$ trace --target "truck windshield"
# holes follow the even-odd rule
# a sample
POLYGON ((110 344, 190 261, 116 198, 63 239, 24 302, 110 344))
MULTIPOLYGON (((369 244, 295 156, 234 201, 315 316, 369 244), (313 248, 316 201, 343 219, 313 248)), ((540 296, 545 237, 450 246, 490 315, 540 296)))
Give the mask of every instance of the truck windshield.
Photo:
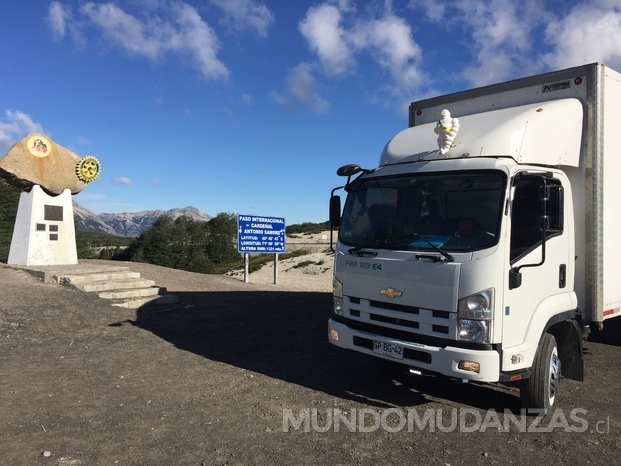
POLYGON ((506 176, 499 171, 480 171, 468 173, 414 174, 395 176, 361 178, 353 182, 345 204, 339 235, 340 242, 355 247, 362 247, 393 249, 414 249, 433 250, 435 245, 445 251, 470 251, 489 247, 498 241, 501 216, 503 210, 506 176))

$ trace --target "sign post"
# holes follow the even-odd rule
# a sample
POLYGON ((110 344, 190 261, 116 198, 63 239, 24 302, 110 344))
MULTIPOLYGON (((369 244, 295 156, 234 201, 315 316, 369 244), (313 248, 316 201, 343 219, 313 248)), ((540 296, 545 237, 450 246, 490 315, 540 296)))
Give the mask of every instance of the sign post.
POLYGON ((244 281, 248 283, 248 262, 247 255, 250 253, 275 253, 274 274, 274 284, 278 284, 278 275, 277 271, 278 253, 285 253, 285 219, 278 217, 261 216, 251 215, 238 215, 238 252, 244 253, 244 281))

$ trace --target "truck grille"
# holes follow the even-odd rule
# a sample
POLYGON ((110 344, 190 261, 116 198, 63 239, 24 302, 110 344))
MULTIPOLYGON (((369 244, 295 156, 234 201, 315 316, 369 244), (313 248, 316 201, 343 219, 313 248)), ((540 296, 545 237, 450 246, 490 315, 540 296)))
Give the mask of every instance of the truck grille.
MULTIPOLYGON (((456 339, 456 314, 447 311, 428 309, 394 303, 346 296, 346 305, 348 317, 357 322, 379 328, 377 334, 393 333, 388 330, 404 331, 423 335, 436 336, 442 338, 456 339)), ((405 340, 413 341, 411 334, 405 340)))

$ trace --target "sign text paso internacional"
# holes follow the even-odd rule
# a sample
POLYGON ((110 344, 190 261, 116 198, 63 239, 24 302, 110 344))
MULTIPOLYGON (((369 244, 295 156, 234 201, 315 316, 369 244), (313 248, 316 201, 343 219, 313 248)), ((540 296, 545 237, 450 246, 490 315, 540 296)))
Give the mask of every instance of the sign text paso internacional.
POLYGON ((243 253, 285 253, 285 219, 277 217, 254 216, 248 215, 238 215, 238 252, 243 253))

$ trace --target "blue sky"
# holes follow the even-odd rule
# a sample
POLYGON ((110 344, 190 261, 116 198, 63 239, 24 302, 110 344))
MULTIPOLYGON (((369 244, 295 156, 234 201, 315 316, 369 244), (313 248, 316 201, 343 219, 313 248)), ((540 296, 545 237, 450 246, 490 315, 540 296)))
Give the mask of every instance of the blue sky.
POLYGON ((320 1, 284 0, 125 0, 116 2, 22 0, 1 2, 0 11, 0 156, 28 132, 42 132, 80 156, 93 155, 101 161, 102 174, 73 199, 98 214, 193 206, 212 216, 220 212, 286 217, 287 224, 326 221, 329 191, 342 182, 334 173, 341 164, 356 163, 369 168, 377 165, 382 148, 390 137, 407 126, 407 105, 413 100, 599 60, 621 71, 621 0, 561 1, 466 0, 320 1))

